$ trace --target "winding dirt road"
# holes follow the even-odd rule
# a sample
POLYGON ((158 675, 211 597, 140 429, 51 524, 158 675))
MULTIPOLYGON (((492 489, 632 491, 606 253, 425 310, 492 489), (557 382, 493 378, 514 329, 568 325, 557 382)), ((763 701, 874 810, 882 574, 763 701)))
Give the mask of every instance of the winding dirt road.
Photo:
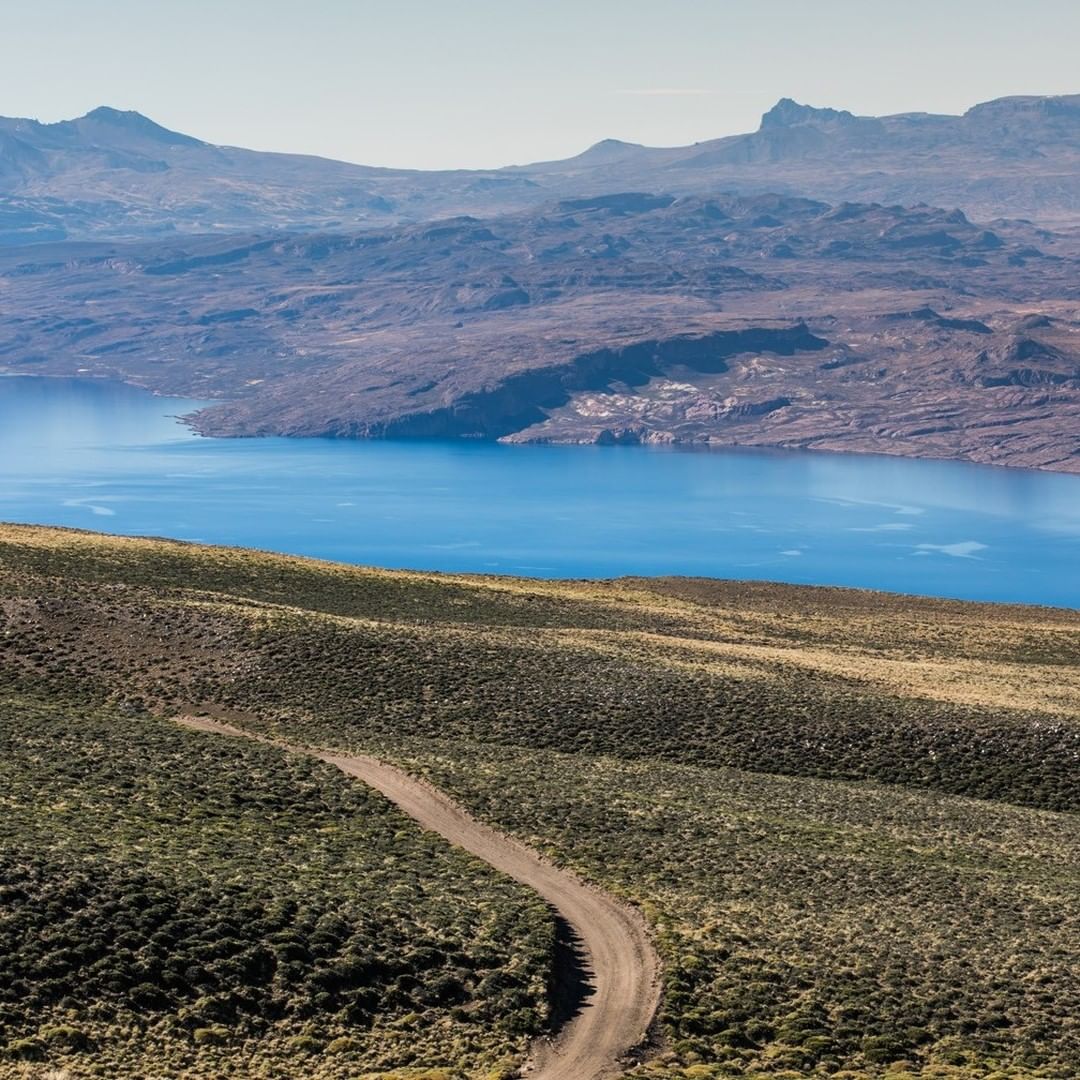
POLYGON ((548 902, 574 931, 584 955, 591 991, 576 1013, 555 1037, 536 1040, 525 1073, 531 1080, 603 1080, 620 1075, 628 1054, 643 1043, 658 1006, 660 992, 659 961, 641 916, 570 874, 547 863, 527 847, 474 819, 437 788, 375 758, 311 751, 269 740, 218 721, 184 716, 178 722, 197 730, 264 741, 290 752, 308 754, 329 763, 376 789, 424 828, 433 831, 535 891, 548 902))

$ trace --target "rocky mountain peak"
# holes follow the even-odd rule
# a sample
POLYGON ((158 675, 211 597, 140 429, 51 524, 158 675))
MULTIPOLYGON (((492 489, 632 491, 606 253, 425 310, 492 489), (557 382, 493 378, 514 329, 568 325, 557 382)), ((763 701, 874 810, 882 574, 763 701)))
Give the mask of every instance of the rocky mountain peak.
POLYGON ((830 108, 820 108, 802 104, 790 98, 781 98, 762 118, 759 130, 763 131, 774 129, 806 125, 821 126, 831 126, 844 125, 856 122, 857 118, 849 111, 830 108))
POLYGON ((1080 121, 1080 95, 1045 96, 1016 96, 999 98, 973 106, 964 115, 965 119, 989 119, 1002 120, 1010 118, 1021 120, 1038 118, 1055 119, 1065 118, 1080 121))

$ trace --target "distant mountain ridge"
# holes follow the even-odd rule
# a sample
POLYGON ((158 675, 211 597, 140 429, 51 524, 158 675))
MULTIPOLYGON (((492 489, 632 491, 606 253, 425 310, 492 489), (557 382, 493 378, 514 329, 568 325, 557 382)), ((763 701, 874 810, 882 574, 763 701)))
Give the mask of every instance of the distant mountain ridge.
POLYGON ((71 239, 140 239, 173 235, 262 230, 352 230, 391 223, 437 218, 508 202, 502 190, 526 190, 533 186, 528 179, 478 172, 425 172, 377 168, 309 156, 256 151, 212 144, 168 129, 137 112, 102 107, 74 120, 45 124, 34 120, 0 118, 0 245, 71 239))
MULTIPOLYGON (((627 143, 610 161, 594 160, 590 152, 565 162, 544 164, 544 182, 552 186, 571 181, 583 190, 619 187, 675 193, 724 189, 749 193, 772 191, 837 201, 870 201, 905 204, 924 203, 960 208, 975 218, 1025 217, 1056 224, 1080 222, 1080 94, 1058 97, 1008 97, 976 105, 960 116, 912 113, 873 118, 831 108, 817 108, 784 98, 765 114, 757 131, 673 148, 635 147, 627 143)), ((528 176, 534 166, 520 170, 528 176)))
POLYGON ((726 191, 749 194, 773 191, 840 202, 925 203, 959 208, 977 218, 1024 217, 1058 225, 1080 223, 1080 94, 1051 97, 1008 97, 978 104, 960 116, 910 113, 874 118, 782 99, 764 115, 757 131, 664 149, 606 138, 573 158, 493 170, 428 171, 378 168, 314 157, 217 146, 165 128, 139 113, 100 106, 80 118, 52 123, 0 117, 0 244, 96 238, 125 239, 224 231, 301 230, 346 231, 466 214, 487 215, 535 208, 554 199, 635 191, 672 195, 726 191))

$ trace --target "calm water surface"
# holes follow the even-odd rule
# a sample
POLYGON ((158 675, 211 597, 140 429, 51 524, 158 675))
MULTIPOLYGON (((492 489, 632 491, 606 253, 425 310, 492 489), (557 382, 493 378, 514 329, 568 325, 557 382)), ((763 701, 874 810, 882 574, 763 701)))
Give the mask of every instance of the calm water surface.
POLYGON ((511 447, 479 443, 306 440, 211 440, 194 437, 174 419, 198 403, 154 397, 123 385, 10 377, 0 379, 0 519, 256 547, 381 566, 571 577, 634 574, 687 574, 849 585, 925 594, 1080 606, 1080 477, 924 461, 805 453, 704 452, 611 447, 511 447))

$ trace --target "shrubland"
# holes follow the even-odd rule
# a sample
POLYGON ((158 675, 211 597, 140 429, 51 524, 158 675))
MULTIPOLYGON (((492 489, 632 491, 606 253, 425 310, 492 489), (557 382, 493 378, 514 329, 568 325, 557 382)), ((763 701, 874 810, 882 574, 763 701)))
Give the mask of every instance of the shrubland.
POLYGON ((151 715, 85 710, 7 695, 0 703, 0 1075, 18 1076, 35 1062, 72 1066, 77 1074, 110 1077, 355 1077, 361 1068, 376 1071, 446 1067, 483 1074, 520 1055, 529 1036, 543 1030, 554 928, 542 901, 413 825, 380 797, 321 763, 241 740, 206 738, 151 715))
MULTIPOLYGON (((477 813, 640 907, 653 926, 666 971, 657 1052, 642 1077, 1067 1077, 1080 1074, 1080 857, 1080 617, 1076 613, 748 583, 677 580, 552 582, 375 571, 257 553, 33 528, 0 527, 0 689, 7 703, 4 737, 31 738, 4 849, 16 852, 19 926, 6 940, 29 940, 54 902, 58 924, 103 941, 123 922, 131 942, 98 958, 109 979, 58 985, 49 1014, 6 1013, 4 1036, 53 1061, 93 1061, 110 1046, 116 1062, 150 1029, 178 1068, 206 1059, 237 1076, 290 1059, 294 1075, 380 1075, 412 1064, 392 1057, 401 1044, 452 1075, 483 1075, 542 1025, 550 923, 528 895, 425 840, 360 788, 265 747, 225 746, 165 722, 178 713, 204 713, 297 743, 375 752, 426 774, 477 813), (215 1016, 187 1012, 213 993, 196 980, 150 1009, 134 993, 167 970, 133 983, 124 949, 159 932, 123 899, 133 894, 177 913, 170 934, 222 949, 218 991, 239 997, 215 1016), (412 967, 357 966, 349 988, 320 988, 326 955, 313 945, 346 887, 364 921, 338 928, 335 949, 412 967), (306 951, 286 959, 284 984, 248 986, 237 959, 288 931, 306 951), (66 790, 81 791, 82 825, 63 828, 66 790), (286 881, 280 867, 297 863, 287 843, 301 844, 310 874, 286 881), (486 974, 511 956, 519 981, 499 986, 486 974), (41 1036, 40 1026, 78 1028, 77 1044, 41 1036), (111 838, 121 839, 105 874, 92 873, 111 838), (378 901, 401 887, 411 899, 405 910, 378 901), (281 915, 280 890, 309 913, 281 915), (130 802, 131 791, 172 794, 130 802), (217 806, 209 821, 192 806, 217 806)), ((18 952, 23 986, 53 985, 44 957, 18 952)), ((199 953, 184 970, 211 970, 199 953)))
POLYGON ((419 744, 399 751, 403 765, 422 773, 475 812, 641 907, 654 927, 666 968, 661 1021, 669 1056, 634 1076, 1007 1076, 1074 1077, 1080 1061, 1080 822, 1073 816, 895 787, 537 751, 419 744))

